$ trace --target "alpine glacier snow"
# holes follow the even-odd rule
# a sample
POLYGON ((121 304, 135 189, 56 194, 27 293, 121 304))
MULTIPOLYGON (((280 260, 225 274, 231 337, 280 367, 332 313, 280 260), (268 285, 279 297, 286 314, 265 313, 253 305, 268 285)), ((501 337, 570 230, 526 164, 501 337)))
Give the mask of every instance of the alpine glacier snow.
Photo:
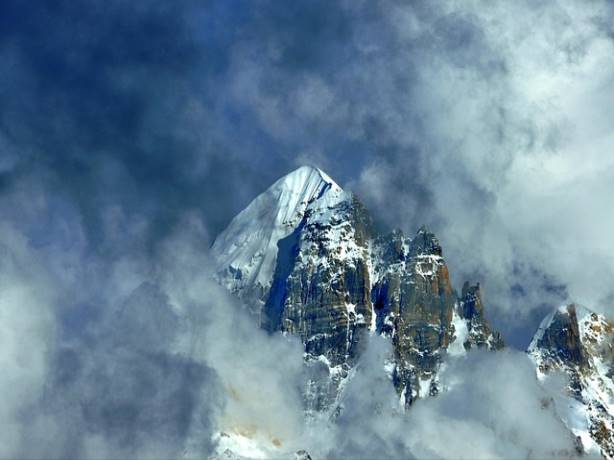
POLYGON ((318 168, 303 166, 281 178, 255 199, 231 221, 227 228, 215 239, 211 249, 218 266, 220 280, 231 292, 239 294, 256 293, 260 300, 271 286, 278 253, 277 243, 292 233, 300 222, 309 206, 317 200, 320 206, 332 206, 350 197, 332 179, 318 168))

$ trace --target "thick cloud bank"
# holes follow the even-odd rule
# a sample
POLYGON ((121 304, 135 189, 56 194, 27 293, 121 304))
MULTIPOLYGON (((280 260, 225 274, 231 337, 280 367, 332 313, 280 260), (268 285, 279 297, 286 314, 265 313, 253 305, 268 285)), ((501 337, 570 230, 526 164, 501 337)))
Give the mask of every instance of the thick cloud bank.
POLYGON ((612 306, 613 250, 610 236, 614 231, 609 204, 613 181, 611 118, 614 89, 612 2, 603 1, 400 1, 194 2, 150 2, 137 6, 121 1, 43 2, 25 8, 21 2, 8 0, 0 4, 0 54, 5 65, 0 76, 0 189, 46 184, 42 192, 63 195, 77 208, 90 249, 121 252, 110 233, 130 215, 141 230, 142 245, 149 250, 172 230, 186 211, 204 212, 207 231, 213 236, 256 194, 299 163, 317 164, 343 185, 354 189, 383 223, 412 232, 425 222, 441 237, 457 286, 468 278, 482 281, 495 321, 514 346, 524 347, 546 308, 570 298, 603 311, 612 306))
MULTIPOLYGON (((2 227, 1 287, 3 348, 0 357, 5 368, 0 383, 4 395, 0 407, 5 427, 0 434, 1 458, 203 458, 215 450, 215 435, 221 431, 247 433, 260 443, 279 442, 286 453, 306 448, 315 458, 536 458, 576 456, 572 437, 555 415, 546 393, 538 386, 531 363, 522 352, 475 353, 448 363, 441 382, 448 390, 437 397, 417 402, 407 414, 401 414, 398 398, 383 366, 390 351, 389 340, 373 336, 343 396, 343 409, 336 421, 318 420, 306 425, 301 399, 304 380, 301 343, 291 337, 269 335, 257 328, 249 315, 209 279, 208 238, 199 219, 187 214, 176 231, 161 241, 155 253, 134 251, 113 257, 92 255, 77 244, 66 246, 58 239, 38 247, 21 236, 32 231, 27 221, 13 215, 14 225, 2 227)), ((68 210, 60 225, 73 242, 84 231, 68 210)), ((40 217, 48 210, 43 201, 35 204, 40 217)))
POLYGON ((450 393, 417 404, 406 418, 396 414, 396 400, 377 358, 387 351, 385 343, 375 342, 347 393, 346 409, 335 426, 305 428, 300 406, 302 349, 292 338, 271 337, 256 329, 233 300, 209 281, 208 246, 230 218, 273 181, 299 164, 314 163, 359 195, 383 226, 399 226, 411 233, 425 222, 440 236, 456 285, 467 279, 482 281, 489 313, 510 344, 523 349, 549 305, 571 298, 612 315, 614 302, 614 222, 609 201, 614 191, 612 112, 614 101, 614 16, 611 1, 586 1, 267 1, 44 1, 34 4, 7 0, 0 2, 0 365, 0 458, 109 458, 201 456, 215 447, 210 436, 227 425, 281 439, 287 447, 307 448, 324 455, 450 457, 535 457, 573 453, 573 445, 554 417, 522 354, 473 355, 461 364, 449 363, 450 393))
MULTIPOLYGON (((52 257, 61 251, 54 242, 37 249, 12 228, 2 227, 1 303, 2 307, 2 375, 0 387, 4 395, 0 408, 3 420, 0 458, 206 458, 214 448, 213 435, 228 426, 236 429, 258 427, 259 432, 272 433, 284 439, 296 438, 301 433, 303 420, 301 402, 302 348, 293 338, 270 337, 212 281, 208 270, 207 237, 191 217, 185 218, 181 231, 164 240, 155 255, 140 258, 137 253, 123 255, 120 259, 92 257, 75 248, 62 250, 62 259, 52 257)), ((66 222, 69 234, 81 231, 66 222)))
MULTIPOLYGON (((166 240, 155 259, 141 265, 133 259, 128 265, 144 267, 152 263, 147 272, 120 267, 129 261, 110 263, 103 271, 120 271, 124 281, 129 274, 135 287, 122 295, 115 276, 81 273, 68 282, 52 281, 46 254, 29 246, 11 230, 3 228, 3 240, 11 242, 11 248, 3 247, 2 281, 3 347, 1 357, 6 371, 0 382, 4 397, 0 406, 5 427, 0 436, 1 458, 201 458, 214 450, 213 435, 222 429, 249 433, 261 441, 280 440, 289 452, 306 448, 316 458, 521 458, 574 457, 573 439, 554 413, 547 394, 537 384, 533 366, 521 352, 476 352, 447 364, 441 383, 448 389, 438 397, 417 402, 408 414, 402 414, 396 394, 383 364, 391 349, 388 340, 374 336, 343 397, 343 410, 334 423, 324 420, 305 425, 300 395, 303 375, 301 345, 294 339, 260 332, 246 312, 240 309, 208 278, 206 250, 194 252, 206 239, 193 219, 187 218, 181 232, 166 240), (63 307, 61 302, 80 297, 80 306, 63 307), (69 311, 73 308, 87 308, 87 313, 69 311)), ((86 272, 103 270, 84 262, 79 268, 86 272)))
POLYGON ((256 116, 261 128, 280 144, 301 152, 296 160, 317 162, 334 177, 349 178, 348 183, 383 221, 413 233, 423 222, 431 226, 441 238, 457 284, 470 277, 485 281, 487 300, 496 310, 498 322, 508 329, 514 345, 525 346, 529 337, 513 328, 530 323, 543 313, 543 304, 558 303, 570 298, 603 309, 611 308, 613 292, 610 281, 614 275, 612 235, 614 226, 608 204, 613 182, 611 115, 614 91, 613 39, 611 2, 551 2, 399 2, 341 2, 321 16, 317 6, 285 6, 263 20, 264 37, 237 45, 231 89, 236 101, 256 116))
MULTIPOLYGON (((315 431, 316 438, 310 440, 313 451, 325 458, 464 458, 468 459, 521 458, 575 458, 578 454, 575 449, 573 437, 556 415, 548 392, 539 386, 534 376, 534 366, 523 353, 512 351, 496 352, 474 352, 465 357, 448 362, 441 381, 446 390, 437 397, 417 401, 408 413, 401 415, 396 394, 382 364, 389 351, 389 343, 382 338, 372 338, 368 350, 344 396, 344 410, 334 426, 315 431)), ((562 391, 558 388, 551 391, 562 391)))

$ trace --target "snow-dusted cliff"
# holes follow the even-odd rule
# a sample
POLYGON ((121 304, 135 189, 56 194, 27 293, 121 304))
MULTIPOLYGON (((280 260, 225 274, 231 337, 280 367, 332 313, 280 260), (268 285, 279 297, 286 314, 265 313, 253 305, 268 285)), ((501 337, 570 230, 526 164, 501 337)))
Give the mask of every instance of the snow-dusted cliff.
POLYGON ((566 386, 564 392, 553 396, 558 413, 566 424, 578 438, 584 450, 600 452, 607 458, 614 458, 614 379, 614 324, 603 316, 577 305, 571 304, 557 309, 543 319, 527 351, 535 363, 539 380, 546 385, 553 375, 563 374, 566 386))
POLYGON ((305 346, 305 358, 312 372, 305 391, 307 409, 312 412, 340 410, 339 396, 344 384, 365 347, 365 338, 370 334, 379 334, 389 337, 393 345, 393 354, 387 367, 398 391, 402 404, 408 406, 419 397, 438 393, 438 370, 446 353, 459 356, 475 345, 496 349, 503 345, 500 336, 491 330, 484 317, 479 287, 466 285, 459 297, 451 285, 441 246, 435 236, 423 227, 410 239, 399 231, 383 234, 375 230, 369 213, 356 196, 343 190, 325 173, 314 167, 301 167, 278 180, 237 215, 215 241, 212 248, 217 264, 218 281, 246 302, 263 328, 298 335, 305 346))

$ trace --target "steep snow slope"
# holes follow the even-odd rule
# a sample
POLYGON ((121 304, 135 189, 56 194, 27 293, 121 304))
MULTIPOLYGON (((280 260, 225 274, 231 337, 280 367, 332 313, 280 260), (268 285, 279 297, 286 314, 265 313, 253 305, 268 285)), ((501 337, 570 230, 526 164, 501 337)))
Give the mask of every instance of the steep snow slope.
POLYGON ((267 292, 271 285, 278 254, 278 242, 287 237, 297 228, 309 205, 317 201, 319 206, 333 206, 349 197, 331 178, 319 169, 307 166, 303 166, 281 178, 255 199, 231 221, 229 225, 216 239, 212 247, 212 253, 217 263, 217 270, 220 282, 232 292, 247 297, 255 294, 262 303, 267 292))

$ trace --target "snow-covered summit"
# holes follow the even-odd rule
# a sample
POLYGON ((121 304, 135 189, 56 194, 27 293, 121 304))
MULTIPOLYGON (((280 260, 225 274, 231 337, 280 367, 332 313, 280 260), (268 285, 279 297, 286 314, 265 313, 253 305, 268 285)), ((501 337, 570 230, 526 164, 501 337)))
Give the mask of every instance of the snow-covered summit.
POLYGON ((455 340, 462 341, 460 347, 463 351, 479 345, 495 350, 503 345, 500 336, 487 325, 477 290, 467 288, 471 294, 458 298, 451 285, 441 246, 436 236, 423 226, 413 238, 405 237, 401 231, 383 233, 375 226, 367 209, 356 196, 345 192, 325 173, 314 167, 301 167, 278 180, 232 220, 229 226, 216 240, 213 246, 218 281, 246 303, 263 329, 297 335, 304 344, 307 358, 328 363, 332 382, 324 382, 324 396, 315 391, 313 398, 306 398, 308 407, 319 411, 328 407, 332 410, 340 387, 339 375, 346 376, 360 355, 366 335, 377 333, 395 339, 397 372, 393 383, 408 405, 417 398, 437 393, 437 374, 444 350, 455 340), (458 317, 455 325, 451 324, 454 311, 458 317))
POLYGON ((222 274, 222 282, 233 292, 247 288, 265 291, 271 284, 276 263, 278 250, 278 242, 294 232, 310 206, 325 209, 332 207, 343 201, 350 199, 350 194, 343 191, 339 185, 320 169, 309 166, 302 166, 279 179, 264 192, 257 197, 231 221, 229 225, 216 239, 212 247, 212 252, 217 264, 217 271, 222 274))
POLYGON ((460 299, 452 287, 440 243, 434 234, 422 227, 414 237, 406 237, 401 230, 389 232, 379 229, 358 197, 344 191, 327 175, 317 168, 301 167, 277 181, 234 218, 227 229, 218 237, 213 246, 218 280, 248 305, 263 330, 297 336, 304 346, 305 378, 302 394, 306 416, 334 419, 344 410, 344 391, 372 335, 381 335, 391 341, 392 351, 386 362, 386 369, 398 394, 401 409, 407 408, 418 398, 433 396, 444 389, 438 380, 448 348, 451 357, 464 354, 472 348, 497 349, 504 345, 500 335, 491 329, 485 318, 478 286, 466 286, 460 299))

